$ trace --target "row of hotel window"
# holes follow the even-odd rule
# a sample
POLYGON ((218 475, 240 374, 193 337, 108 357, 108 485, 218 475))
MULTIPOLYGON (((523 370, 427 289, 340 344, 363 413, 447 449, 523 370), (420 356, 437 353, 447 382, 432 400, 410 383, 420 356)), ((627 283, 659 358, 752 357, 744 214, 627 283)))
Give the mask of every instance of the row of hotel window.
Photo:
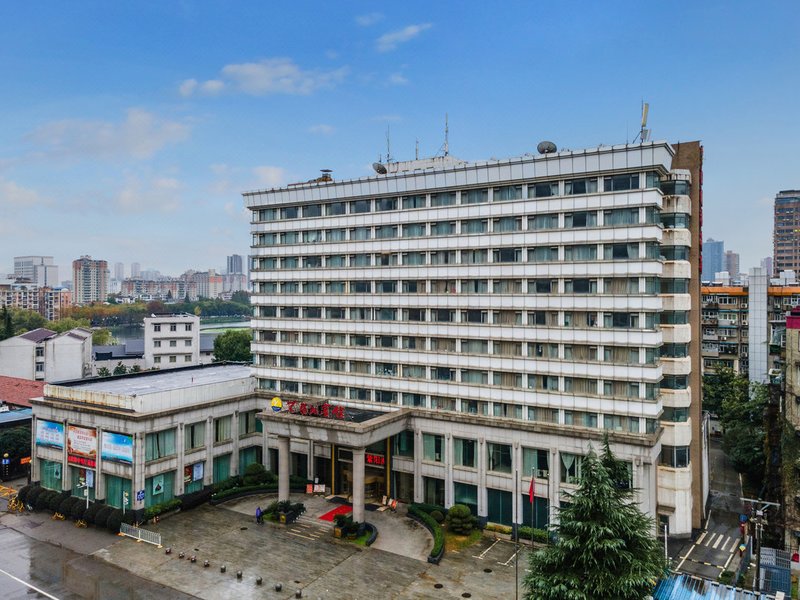
POLYGON ((419 251, 396 253, 377 253, 268 257, 252 257, 252 271, 268 271, 280 269, 309 269, 357 267, 410 266, 470 264, 489 264, 571 262, 580 262, 602 260, 687 260, 688 248, 679 246, 663 247, 656 242, 627 242, 629 243, 581 244, 561 246, 514 247, 486 249, 419 251))
MULTIPOLYGON (((457 369, 439 366, 427 367, 419 365, 398 365, 394 363, 375 363, 375 375, 382 377, 401 377, 405 379, 428 379, 433 381, 450 382, 478 385, 489 385, 505 387, 584 396, 598 396, 655 400, 659 390, 686 390, 689 386, 688 375, 664 375, 659 383, 643 383, 635 381, 608 380, 544 374, 492 371, 473 369, 457 369)), ((303 383, 287 380, 261 379, 261 388, 291 393, 320 397, 336 398, 394 404, 401 398, 396 391, 313 383, 303 383)), ((423 402, 425 395, 409 393, 402 396, 402 401, 423 402)))
MULTIPOLYGON (((509 310, 493 311, 474 309, 465 310, 445 309, 409 309, 360 307, 348 309, 352 320, 399 321, 422 322, 429 312, 431 322, 451 323, 521 325, 553 327, 590 328, 599 327, 621 329, 654 329, 661 323, 670 316, 663 313, 643 312, 551 311, 519 311, 509 310)), ((323 309, 319 307, 280 307, 280 319, 322 319, 323 309)), ((259 306, 254 308, 254 318, 278 318, 278 306, 259 306)), ((327 333, 325 337, 325 345, 348 345, 344 333, 327 333)), ((372 346, 371 336, 352 334, 349 346, 372 346)), ((329 319, 344 319, 345 308, 327 308, 325 315, 343 315, 325 317, 329 319)))
MULTIPOLYGON (((423 433, 423 461, 435 463, 451 462, 454 466, 478 469, 478 440, 453 437, 453 458, 447 462, 445 438, 441 435, 423 433)), ((506 444, 486 442, 486 471, 508 474, 513 472, 514 463, 512 447, 506 444)), ((522 476, 526 477, 533 473, 536 478, 547 479, 550 473, 549 450, 533 448, 522 447, 522 476)), ((562 483, 575 484, 579 482, 582 471, 583 456, 560 451, 560 479, 562 483)), ((689 447, 662 446, 660 464, 673 467, 689 467, 689 447)), ((401 435, 394 438, 393 451, 396 456, 413 458, 413 444, 409 444, 401 435)), ((630 480, 633 464, 626 462, 630 480)))
MULTIPOLYGON (((359 241, 397 237, 398 231, 401 237, 447 236, 465 234, 478 234, 491 232, 500 233, 528 230, 570 229, 645 224, 662 224, 662 216, 656 207, 634 207, 619 209, 533 214, 526 216, 507 216, 490 219, 449 220, 445 221, 409 223, 400 225, 374 226, 282 232, 259 232, 253 234, 253 247, 305 243, 359 241)), ((675 227, 687 226, 674 224, 677 217, 682 220, 689 217, 684 213, 671 213, 663 216, 675 227)))
MULTIPOLYGON (((446 338, 431 338, 412 336, 377 335, 368 337, 365 345, 380 348, 401 348, 407 350, 439 352, 456 352, 473 354, 543 358, 576 362, 589 362, 600 361, 611 364, 655 364, 659 358, 683 358, 688 356, 688 343, 666 343, 654 348, 650 347, 546 343, 530 340, 524 342, 520 341, 446 338)), ((253 330, 254 342, 277 342, 308 345, 323 345, 323 332, 312 332, 253 330)), ((337 359, 325 359, 306 356, 302 358, 302 368, 344 372, 345 361, 337 359)), ((254 362, 260 366, 278 366, 277 356, 257 353, 254 362)), ((371 373, 371 363, 350 360, 350 369, 354 372, 371 373)), ((297 367, 296 357, 284 356, 281 360, 281 366, 297 367), (288 364, 294 359, 294 364, 288 364)))
MULTIPOLYGON (((171 332, 176 332, 178 329, 179 323, 160 324, 158 323, 153 325, 153 330, 156 332, 162 332, 162 326, 168 326, 168 330, 171 332)), ((192 323, 185 323, 181 329, 184 331, 192 331, 192 323)))
POLYGON ((643 174, 633 173, 610 176, 600 178, 596 177, 501 186, 408 195, 344 201, 254 209, 252 217, 253 222, 258 222, 378 212, 448 206, 519 200, 525 198, 545 198, 598 193, 600 180, 603 192, 615 192, 641 189, 640 183, 644 182, 646 188, 660 188, 663 193, 673 195, 688 195, 690 187, 686 181, 660 181, 658 173, 650 171, 643 174))
MULTIPOLYGON (((400 293, 493 294, 640 294, 671 294, 688 292, 689 280, 681 278, 627 277, 604 278, 586 277, 582 278, 493 279, 483 278, 476 279, 418 280, 359 280, 347 282, 341 281, 280 281, 254 282, 254 292, 261 294, 304 294, 361 293, 394 294, 400 293)), ((333 314, 342 314, 343 308, 332 308, 333 314)))
MULTIPOLYGON (((146 434, 145 439, 145 461, 151 461, 175 455, 177 451, 176 445, 177 433, 176 427, 164 430, 146 434)), ((184 452, 202 448, 206 446, 206 430, 207 420, 197 422, 184 425, 184 452)), ((262 423, 256 417, 258 410, 240 412, 238 416, 238 436, 240 437, 263 432, 262 423)), ((212 419, 213 430, 212 443, 221 443, 233 440, 232 421, 232 415, 212 419)))

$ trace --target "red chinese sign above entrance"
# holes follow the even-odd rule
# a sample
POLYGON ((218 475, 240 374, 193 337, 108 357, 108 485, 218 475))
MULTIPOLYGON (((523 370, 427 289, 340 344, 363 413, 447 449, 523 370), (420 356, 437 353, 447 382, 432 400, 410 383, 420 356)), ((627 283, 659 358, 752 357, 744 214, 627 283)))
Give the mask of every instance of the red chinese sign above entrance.
POLYGON ((385 457, 381 455, 366 453, 365 456, 365 460, 366 464, 377 466, 385 466, 385 457))
POLYGON ((343 406, 337 406, 326 403, 316 405, 303 402, 291 401, 285 403, 289 413, 294 414, 298 414, 306 416, 317 416, 325 418, 331 418, 341 420, 345 420, 345 410, 343 406))

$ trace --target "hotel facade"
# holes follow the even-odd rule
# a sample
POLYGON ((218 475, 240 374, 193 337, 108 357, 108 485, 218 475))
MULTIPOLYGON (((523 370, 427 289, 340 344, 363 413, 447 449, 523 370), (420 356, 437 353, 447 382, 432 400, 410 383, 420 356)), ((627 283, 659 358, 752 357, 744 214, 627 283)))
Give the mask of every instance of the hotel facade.
POLYGON ((580 477, 582 460, 591 448, 600 450, 605 433, 616 456, 628 463, 640 506, 675 537, 688 535, 703 524, 708 493, 706 430, 701 410, 699 337, 702 145, 654 142, 468 163, 449 157, 376 165, 376 175, 338 182, 327 176, 302 184, 242 194, 252 217, 253 351, 257 393, 274 407, 260 415, 268 435, 266 461, 277 468, 288 495, 288 471, 325 484, 335 493, 352 494, 357 521, 366 495, 441 504, 466 503, 482 521, 545 527, 580 477))

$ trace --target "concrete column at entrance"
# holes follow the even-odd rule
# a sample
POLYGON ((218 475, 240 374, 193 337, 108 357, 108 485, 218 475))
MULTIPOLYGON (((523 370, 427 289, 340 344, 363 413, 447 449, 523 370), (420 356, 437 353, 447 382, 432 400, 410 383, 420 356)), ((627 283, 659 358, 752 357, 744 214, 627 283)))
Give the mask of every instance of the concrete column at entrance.
POLYGON ((270 446, 269 443, 270 438, 265 426, 263 431, 262 448, 262 461, 264 466, 267 471, 271 471, 273 467, 271 463, 269 449, 270 446))
POLYGON ((315 458, 314 454, 315 450, 315 445, 313 441, 309 439, 308 443, 307 464, 308 481, 314 481, 315 477, 315 458))
POLYGON ((205 432, 205 441, 206 455, 204 471, 204 487, 214 483, 213 478, 214 474, 213 463, 214 422, 213 417, 209 416, 206 421, 205 432))
POLYGON ((445 436, 445 461, 446 467, 445 474, 445 499, 444 503, 445 507, 449 507, 454 504, 453 475, 453 458, 454 454, 453 445, 453 437, 449 432, 445 436))
POLYGON ((185 464, 185 444, 184 440, 185 432, 183 423, 179 423, 177 429, 176 435, 177 465, 177 477, 175 483, 175 488, 174 495, 178 496, 184 494, 185 490, 184 468, 185 464))
POLYGON ((486 446, 484 437, 478 440, 478 473, 479 477, 478 496, 478 506, 477 508, 479 520, 481 517, 485 521, 488 516, 488 502, 487 481, 486 477, 487 467, 486 446))
POLYGON ((647 488, 644 487, 644 470, 641 458, 637 457, 633 460, 633 469, 631 485, 633 489, 640 490, 638 494, 639 508, 647 514, 648 508, 649 508, 646 495, 647 488))
POLYGON ((423 480, 421 472, 421 466, 423 458, 423 440, 421 430, 418 429, 414 431, 414 455, 415 459, 414 474, 414 502, 424 502, 424 497, 423 480))
POLYGON ((235 475, 239 473, 239 412, 236 410, 232 416, 231 429, 231 433, 233 441, 233 446, 231 456, 231 474, 235 475))
POLYGON ((132 498, 130 498, 131 508, 135 510, 144 508, 144 497, 140 501, 136 493, 145 489, 145 432, 139 432, 135 434, 133 449, 134 456, 133 465, 132 498))
POLYGON ((98 446, 98 451, 96 455, 96 464, 94 478, 94 496, 95 500, 105 499, 105 485, 104 476, 102 471, 103 467, 102 450, 103 428, 98 427, 96 431, 96 438, 98 446))
POLYGON ((278 500, 289 500, 290 488, 289 478, 290 472, 290 438, 283 436, 278 436, 278 477, 279 481, 278 496, 278 500))
POLYGON ((353 448, 352 453, 353 479, 353 520, 360 523, 364 522, 365 516, 365 448, 353 448))
POLYGON ((41 480, 41 475, 39 471, 39 458, 37 455, 36 436, 37 426, 37 420, 35 416, 32 416, 31 427, 32 434, 30 454, 31 458, 30 469, 30 482, 37 482, 41 480))

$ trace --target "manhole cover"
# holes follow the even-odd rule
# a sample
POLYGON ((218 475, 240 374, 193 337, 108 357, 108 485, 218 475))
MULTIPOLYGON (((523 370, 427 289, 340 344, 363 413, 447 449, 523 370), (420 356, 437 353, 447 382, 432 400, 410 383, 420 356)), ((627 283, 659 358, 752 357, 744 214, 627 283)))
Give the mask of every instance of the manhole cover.
POLYGON ((440 589, 443 588, 443 584, 439 583, 435 583, 433 587, 436 589, 440 589))
POLYGON ((484 571, 486 573, 492 573, 492 569, 490 568, 485 568, 484 571))

